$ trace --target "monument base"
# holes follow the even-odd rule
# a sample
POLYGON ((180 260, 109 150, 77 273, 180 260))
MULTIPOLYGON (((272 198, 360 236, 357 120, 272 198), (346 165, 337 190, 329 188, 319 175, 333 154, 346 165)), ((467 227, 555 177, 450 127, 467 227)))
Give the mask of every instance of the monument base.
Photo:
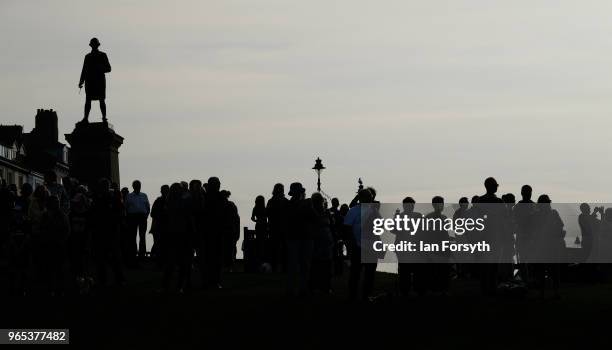
POLYGON ((122 144, 124 139, 119 135, 115 133, 108 123, 104 122, 89 123, 79 122, 71 134, 66 134, 65 137, 71 147, 69 160, 70 166, 70 176, 76 178, 80 183, 88 185, 91 190, 100 178, 108 178, 112 183, 120 184, 119 165, 119 148, 122 144))

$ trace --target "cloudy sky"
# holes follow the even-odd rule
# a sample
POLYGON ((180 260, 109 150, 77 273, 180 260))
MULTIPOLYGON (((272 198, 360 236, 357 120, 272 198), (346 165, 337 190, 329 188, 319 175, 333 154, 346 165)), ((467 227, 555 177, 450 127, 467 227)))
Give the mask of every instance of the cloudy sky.
MULTIPOLYGON (((475 0, 381 1, 334 0, 318 1, 258 0, 188 1, 0 1, 0 71, 0 123, 19 124, 31 129, 37 107, 58 110, 61 132, 68 133, 82 116, 83 94, 78 95, 78 77, 90 37, 98 36, 114 70, 107 77, 108 116, 116 131, 126 138, 120 155, 123 186, 138 177, 152 198, 161 184, 216 175, 232 193, 246 225, 253 199, 258 194, 268 196, 275 182, 302 181, 309 192, 315 189, 314 160, 319 155, 328 169, 323 174, 324 191, 347 202, 356 190, 358 176, 378 190, 382 201, 398 202, 408 194, 423 202, 440 193, 450 201, 482 192, 482 180, 494 175, 502 185, 500 191, 518 193, 521 184, 532 183, 537 194, 548 192, 554 201, 610 201, 612 78, 612 22, 608 19, 612 8, 610 1, 481 1, 475 0)), ((92 120, 101 118, 94 102, 92 120)))

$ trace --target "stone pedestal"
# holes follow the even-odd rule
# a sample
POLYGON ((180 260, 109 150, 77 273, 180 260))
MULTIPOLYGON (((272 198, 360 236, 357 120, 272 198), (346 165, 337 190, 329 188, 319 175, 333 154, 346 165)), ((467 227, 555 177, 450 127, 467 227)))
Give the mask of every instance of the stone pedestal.
POLYGON ((108 123, 101 122, 97 123, 77 123, 74 130, 71 134, 66 134, 65 137, 71 147, 69 160, 70 168, 70 176, 79 180, 82 184, 86 184, 91 187, 101 178, 106 178, 115 183, 120 184, 119 161, 119 148, 123 142, 123 137, 115 133, 108 123))

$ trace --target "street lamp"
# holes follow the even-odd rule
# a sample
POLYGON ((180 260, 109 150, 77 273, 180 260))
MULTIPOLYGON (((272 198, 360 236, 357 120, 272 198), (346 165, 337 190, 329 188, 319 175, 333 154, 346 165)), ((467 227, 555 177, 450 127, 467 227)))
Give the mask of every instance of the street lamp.
POLYGON ((320 176, 322 172, 325 168, 322 163, 322 161, 318 156, 312 169, 317 173, 317 191, 320 192, 321 192, 321 185, 320 176))

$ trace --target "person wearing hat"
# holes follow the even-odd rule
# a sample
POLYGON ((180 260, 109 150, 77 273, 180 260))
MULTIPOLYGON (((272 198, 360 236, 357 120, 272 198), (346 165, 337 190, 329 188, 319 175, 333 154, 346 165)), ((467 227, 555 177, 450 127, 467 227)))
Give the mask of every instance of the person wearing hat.
POLYGON ((310 277, 310 272, 314 242, 311 233, 308 229, 309 221, 311 212, 305 199, 305 190, 301 183, 295 182, 290 185, 289 195, 290 199, 287 205, 287 217, 288 229, 286 233, 287 259, 287 294, 295 296, 304 295, 308 293, 308 281, 310 277))
POLYGON ((105 93, 106 86, 105 81, 105 73, 111 72, 111 67, 107 56, 105 53, 98 50, 100 43, 97 38, 91 38, 89 45, 92 50, 85 57, 83 66, 79 82, 79 90, 85 84, 86 99, 84 111, 84 117, 82 121, 87 124, 92 100, 98 100, 100 104, 100 108, 104 123, 107 122, 106 114, 105 93))

